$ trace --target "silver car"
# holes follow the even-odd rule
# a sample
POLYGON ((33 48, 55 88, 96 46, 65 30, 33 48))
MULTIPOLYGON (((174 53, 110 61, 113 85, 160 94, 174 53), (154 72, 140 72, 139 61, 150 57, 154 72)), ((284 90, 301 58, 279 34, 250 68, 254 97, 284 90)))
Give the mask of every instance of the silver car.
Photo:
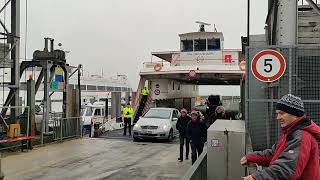
POLYGON ((179 116, 179 112, 177 109, 171 108, 151 108, 150 110, 141 117, 140 118, 134 126, 133 129, 133 135, 134 141, 136 141, 140 139, 165 139, 169 141, 172 141, 177 133, 176 124, 179 116))

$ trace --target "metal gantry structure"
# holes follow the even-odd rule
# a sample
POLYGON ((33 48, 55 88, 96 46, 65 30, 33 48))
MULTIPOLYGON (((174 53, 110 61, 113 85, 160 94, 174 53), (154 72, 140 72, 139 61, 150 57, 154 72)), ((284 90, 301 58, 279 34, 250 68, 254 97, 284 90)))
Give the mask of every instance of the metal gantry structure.
MULTIPOLYGON (((20 0, 7 0, 0 10, 0 14, 5 12, 6 8, 10 8, 10 19, 11 31, 9 32, 8 28, 4 22, 0 19, 0 23, 4 31, 5 32, 0 32, 1 39, 4 39, 10 46, 9 51, 3 53, 6 53, 1 61, 6 61, 7 57, 10 57, 9 62, 9 66, 6 65, 0 68, 11 68, 10 79, 10 83, 8 87, 10 88, 11 92, 6 99, 4 106, 20 106, 19 97, 19 92, 20 70, 20 62, 19 64, 20 56, 20 50, 19 52, 20 46, 20 0)), ((14 110, 10 111, 12 116, 16 116, 19 114, 18 110, 14 110)))

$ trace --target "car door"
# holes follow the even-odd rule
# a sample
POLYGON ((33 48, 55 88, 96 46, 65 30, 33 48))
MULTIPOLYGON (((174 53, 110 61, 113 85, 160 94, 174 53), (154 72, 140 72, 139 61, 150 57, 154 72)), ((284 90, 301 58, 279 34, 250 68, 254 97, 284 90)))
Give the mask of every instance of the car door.
POLYGON ((178 118, 178 111, 177 110, 173 110, 171 122, 172 122, 172 126, 175 134, 178 132, 176 128, 176 126, 178 118))

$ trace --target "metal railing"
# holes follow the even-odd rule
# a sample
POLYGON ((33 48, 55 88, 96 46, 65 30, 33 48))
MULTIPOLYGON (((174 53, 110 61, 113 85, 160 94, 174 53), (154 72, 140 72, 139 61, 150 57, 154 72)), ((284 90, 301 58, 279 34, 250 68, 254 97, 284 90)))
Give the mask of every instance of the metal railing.
POLYGON ((231 62, 226 62, 225 59, 217 58, 219 59, 209 59, 205 58, 207 59, 181 59, 174 61, 176 62, 172 64, 172 63, 160 61, 146 62, 143 63, 143 68, 154 68, 155 66, 155 65, 159 64, 163 67, 177 66, 181 66, 196 65, 194 64, 201 65, 228 65, 239 66, 240 59, 232 59, 231 62))
POLYGON ((76 137, 81 137, 81 117, 71 117, 67 118, 56 118, 49 120, 49 127, 52 128, 53 136, 53 140, 55 141, 59 140, 61 141, 64 139, 76 137))
POLYGON ((207 150, 204 150, 193 165, 182 178, 181 180, 207 180, 207 150))

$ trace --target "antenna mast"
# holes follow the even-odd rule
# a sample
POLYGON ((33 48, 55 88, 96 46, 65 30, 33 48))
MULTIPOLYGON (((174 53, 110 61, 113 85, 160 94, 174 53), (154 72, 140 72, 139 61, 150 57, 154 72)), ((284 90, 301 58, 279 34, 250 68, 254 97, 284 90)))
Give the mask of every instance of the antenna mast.
POLYGON ((199 32, 205 32, 205 26, 210 26, 211 24, 199 21, 194 22, 198 24, 199 24, 199 32))

